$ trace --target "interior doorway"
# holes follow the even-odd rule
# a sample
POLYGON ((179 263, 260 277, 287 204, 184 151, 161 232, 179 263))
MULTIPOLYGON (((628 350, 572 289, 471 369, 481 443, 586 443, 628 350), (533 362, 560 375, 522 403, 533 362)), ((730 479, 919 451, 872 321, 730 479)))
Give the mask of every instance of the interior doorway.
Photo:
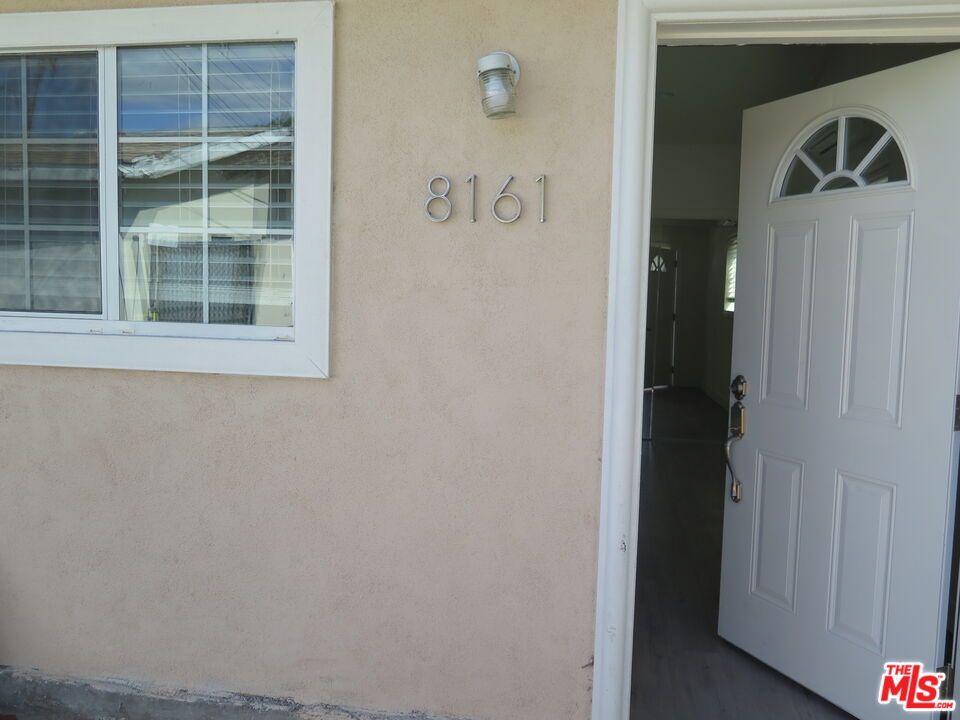
MULTIPOLYGON (((658 56, 650 268, 665 248, 682 258, 682 271, 673 278, 674 306, 670 379, 645 397, 643 461, 640 507, 631 709, 633 718, 765 718, 850 719, 850 715, 719 638, 717 628, 725 473, 720 449, 727 433, 731 353, 736 301, 735 273, 737 257, 741 120, 743 109, 955 49, 955 45, 811 45, 727 47, 661 47, 658 56)), ((648 304, 647 365, 651 364, 651 329, 648 304)), ((648 373, 644 386, 657 387, 657 377, 648 373)))

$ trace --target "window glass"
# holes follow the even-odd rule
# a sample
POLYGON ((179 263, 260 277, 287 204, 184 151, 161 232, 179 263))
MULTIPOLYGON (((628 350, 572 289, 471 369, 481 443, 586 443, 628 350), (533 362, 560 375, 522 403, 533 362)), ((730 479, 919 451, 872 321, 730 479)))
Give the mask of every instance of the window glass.
POLYGON ((60 313, 101 313, 101 296, 98 119, 98 59, 95 53, 48 54, 0 57, 0 228, 0 310, 60 313))
POLYGON ((0 138, 20 137, 22 133, 22 78, 23 62, 21 57, 14 55, 0 56, 0 138))
POLYGON ((121 314, 126 320, 280 326, 293 325, 293 93, 294 47, 292 43, 236 43, 184 47, 119 49, 120 121, 121 314))
POLYGON ((795 195, 812 193, 818 181, 817 177, 803 161, 796 155, 792 160, 785 177, 783 187, 783 195, 795 195))
POLYGON ((264 43, 210 45, 208 49, 209 127, 211 134, 246 135, 283 128, 293 129, 293 92, 294 70, 292 46, 288 44, 264 43))
POLYGON ((901 150, 889 130, 875 120, 858 116, 842 116, 827 123, 813 132, 791 158, 780 187, 779 198, 840 190, 847 190, 895 182, 902 183, 908 179, 905 159, 901 150), (837 154, 840 147, 844 148, 839 164, 837 154))
POLYGON ((802 149, 819 168, 825 174, 837 169, 837 155, 838 121, 834 120, 813 133, 803 145, 802 149))
POLYGON ((122 48, 117 52, 120 101, 119 130, 121 136, 168 136, 199 135, 202 130, 202 46, 180 46, 176 47, 146 47, 122 48))
POLYGON ((737 239, 735 235, 729 242, 726 255, 725 270, 724 297, 724 310, 730 312, 734 312, 735 308, 736 283, 737 263, 737 239))
POLYGON ((858 186, 854 180, 846 176, 838 176, 825 183, 822 189, 826 191, 838 189, 853 188, 858 186))
POLYGON ((844 169, 856 170, 860 163, 874 147, 886 132, 884 127, 871 119, 860 117, 848 117, 846 121, 846 160, 844 164, 844 169))
POLYGON ((904 158, 897 144, 891 139, 867 167, 862 175, 868 184, 878 184, 906 180, 907 176, 904 158))

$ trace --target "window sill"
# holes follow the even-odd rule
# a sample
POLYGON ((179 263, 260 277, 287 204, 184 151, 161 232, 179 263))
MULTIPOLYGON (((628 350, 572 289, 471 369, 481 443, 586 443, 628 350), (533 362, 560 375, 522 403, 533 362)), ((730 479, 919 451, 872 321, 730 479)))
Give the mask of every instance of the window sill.
POLYGON ((0 365, 17 365, 162 371, 314 378, 328 378, 326 352, 319 342, 303 340, 222 339, 135 335, 116 335, 45 332, 5 331, 0 334, 0 365))

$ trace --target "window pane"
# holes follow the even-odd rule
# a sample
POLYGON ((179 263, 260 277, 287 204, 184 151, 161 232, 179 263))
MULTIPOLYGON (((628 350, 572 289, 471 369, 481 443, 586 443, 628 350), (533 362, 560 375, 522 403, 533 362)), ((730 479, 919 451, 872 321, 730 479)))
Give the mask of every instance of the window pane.
POLYGON ((822 189, 824 191, 853 188, 858 187, 857 183, 852 179, 844 176, 840 176, 832 179, 825 183, 822 189))
POLYGON ((812 193, 819 179, 816 176, 799 157, 794 157, 791 162, 786 174, 780 196, 782 197, 812 193))
MULTIPOLYGON (((255 325, 290 327, 293 322, 293 43, 236 43, 178 48, 142 48, 120 51, 121 111, 141 123, 135 133, 128 130, 120 143, 120 189, 122 304, 127 320, 255 325), (190 93, 193 141, 157 122, 145 123, 132 110, 144 104, 147 86, 127 83, 124 74, 161 61, 164 51, 184 60, 181 76, 199 84, 190 93), (149 141, 138 142, 134 135, 152 135, 149 141)), ((169 94, 165 99, 173 116, 183 116, 169 94)))
POLYGON ((153 321, 203 323, 203 240, 201 235, 181 235, 165 233, 125 233, 121 239, 121 319, 136 321, 153 321))
POLYGON ((31 224, 44 225, 69 225, 96 228, 99 222, 98 193, 98 158, 96 145, 63 144, 46 145, 30 144, 28 151, 28 163, 31 224))
POLYGON ((0 144, 0 225, 23 224, 24 220, 23 194, 24 190, 23 155, 23 148, 21 144, 0 144))
POLYGON ((122 48, 117 51, 120 97, 119 120, 119 133, 124 136, 176 136, 200 134, 202 126, 202 48, 198 46, 156 47, 122 48))
POLYGON ((210 265, 210 323, 261 325, 288 327, 293 325, 292 242, 290 236, 213 236, 209 247, 210 265))
POLYGON ((820 169, 826 174, 837 170, 837 149, 838 121, 834 120, 818 130, 803 144, 802 148, 820 169))
MULTIPOLYGON (((283 327, 292 326, 292 239, 288 236, 235 235, 211 237, 208 245, 207 322, 219 324, 264 325, 283 327)), ((123 320, 204 323, 203 236, 142 232, 125 233, 121 241, 121 275, 123 320)))
POLYGON ((0 57, 0 89, 4 94, 0 104, 0 310, 81 313, 101 313, 101 256, 99 230, 98 84, 99 67, 96 53, 43 54, 0 57))
POLYGON ((865 170, 862 177, 870 185, 907 180, 907 175, 904 158, 897 143, 891 139, 865 170))
POLYGON ((203 196, 202 145, 190 145, 167 143, 125 143, 120 145, 120 200, 121 224, 126 227, 145 228, 155 226, 174 228, 203 228, 203 196))
POLYGON ((93 313, 100 312, 100 245, 98 232, 80 232, 32 231, 30 238, 30 268, 32 304, 30 309, 40 312, 60 312, 93 313))
POLYGON ((27 56, 27 88, 26 107, 28 111, 29 136, 49 138, 96 137, 98 125, 98 63, 96 55, 51 55, 27 56))
POLYGON ((211 134, 248 135, 272 129, 291 129, 293 122, 293 89, 294 47, 292 43, 247 43, 243 44, 210 45, 208 49, 209 129, 211 134))
POLYGON ((211 159, 209 175, 209 196, 210 226, 224 228, 287 229, 292 228, 292 146, 287 143, 265 144, 229 143, 211 146, 211 159), (212 159, 218 155, 223 155, 218 159, 212 159))
POLYGON ((886 131, 882 125, 870 119, 861 117, 848 117, 846 121, 846 160, 844 167, 849 170, 856 170, 860 163, 873 148, 886 131))
POLYGON ((22 91, 21 87, 22 75, 22 58, 18 56, 1 56, 0 61, 0 138, 13 137, 19 137, 22 133, 22 91))
POLYGON ((27 291, 26 270, 26 259, 24 239, 22 231, 0 229, 0 310, 25 310, 25 300, 27 291))
POLYGON ((724 311, 735 312, 736 281, 737 259, 737 247, 736 237, 730 241, 727 249, 725 267, 724 300, 724 311))

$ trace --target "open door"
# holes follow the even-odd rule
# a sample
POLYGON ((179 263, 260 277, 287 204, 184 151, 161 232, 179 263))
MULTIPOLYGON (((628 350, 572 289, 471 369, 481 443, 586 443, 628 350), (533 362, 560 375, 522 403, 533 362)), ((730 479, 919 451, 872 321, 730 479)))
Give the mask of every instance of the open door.
POLYGON ((730 453, 743 500, 730 496, 736 480, 727 474, 719 635, 862 719, 905 717, 900 705, 879 705, 877 696, 885 661, 921 661, 932 672, 942 655, 956 451, 954 429, 960 289, 960 52, 952 52, 751 109, 744 114, 739 226, 737 295, 732 373, 747 378, 744 434, 730 453))

